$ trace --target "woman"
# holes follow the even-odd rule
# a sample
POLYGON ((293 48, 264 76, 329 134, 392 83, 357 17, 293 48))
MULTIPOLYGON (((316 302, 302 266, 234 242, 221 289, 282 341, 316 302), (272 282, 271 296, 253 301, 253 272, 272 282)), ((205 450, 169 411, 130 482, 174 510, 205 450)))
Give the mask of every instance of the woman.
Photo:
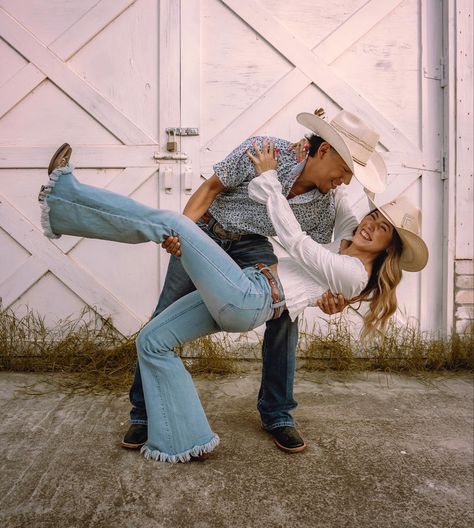
POLYGON ((145 457, 170 462, 185 461, 212 451, 219 442, 219 438, 210 428, 189 374, 173 349, 198 337, 221 331, 244 332, 280 315, 286 306, 293 319, 328 289, 342 293, 348 299, 370 299, 375 312, 367 321, 367 330, 384 324, 396 307, 392 291, 401 278, 400 268, 421 269, 427 261, 427 248, 416 232, 419 211, 403 199, 401 204, 394 202, 366 216, 356 230, 352 241, 338 240, 324 248, 303 233, 281 192, 280 184, 275 177, 276 160, 273 146, 264 144, 262 153, 256 148, 254 156, 249 154, 260 176, 250 181, 249 192, 251 198, 265 204, 280 240, 290 256, 271 268, 261 265, 243 270, 189 219, 174 212, 152 209, 120 195, 79 183, 74 177, 68 164, 71 150, 67 143, 60 148, 51 161, 49 169, 50 183, 41 190, 39 198, 42 205, 42 223, 46 236, 57 238, 63 234, 133 243, 152 241, 159 243, 169 235, 179 236, 181 245, 181 262, 198 290, 179 300, 145 325, 137 339, 137 349, 148 412, 148 442, 142 449, 145 457), (406 226, 397 225, 400 213, 406 226))

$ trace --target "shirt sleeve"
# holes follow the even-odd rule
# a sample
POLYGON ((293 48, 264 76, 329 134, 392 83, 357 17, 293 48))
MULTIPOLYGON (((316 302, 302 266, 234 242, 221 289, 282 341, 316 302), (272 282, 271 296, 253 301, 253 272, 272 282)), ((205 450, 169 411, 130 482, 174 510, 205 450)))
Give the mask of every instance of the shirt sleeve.
POLYGON ((246 153, 247 149, 252 149, 255 140, 260 148, 262 139, 260 136, 255 136, 248 139, 235 148, 225 159, 215 164, 213 167, 214 172, 226 189, 231 189, 239 186, 246 180, 255 177, 255 168, 253 163, 248 157, 246 153))
POLYGON ((345 190, 338 186, 335 193, 335 206, 336 212, 334 230, 334 239, 352 239, 353 233, 359 223, 350 206, 345 190))
POLYGON ((333 253, 312 239, 307 233, 303 232, 286 199, 281 192, 281 185, 277 178, 276 171, 267 171, 249 183, 249 195, 252 200, 266 204, 268 214, 281 243, 291 257, 296 260, 311 274, 315 275, 322 280, 333 293, 342 293, 346 299, 350 299, 360 293, 367 283, 368 275, 361 261, 353 257, 333 253))

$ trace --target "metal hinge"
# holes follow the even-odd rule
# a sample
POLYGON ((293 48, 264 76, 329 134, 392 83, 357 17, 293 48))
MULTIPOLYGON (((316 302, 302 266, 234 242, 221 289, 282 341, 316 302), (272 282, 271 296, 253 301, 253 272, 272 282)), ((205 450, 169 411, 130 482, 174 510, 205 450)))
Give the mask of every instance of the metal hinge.
POLYGON ((448 82, 447 64, 444 56, 443 55, 440 59, 440 69, 441 67, 440 76, 440 84, 441 88, 445 88, 447 86, 448 82))
POLYGON ((448 179, 447 160, 447 155, 444 153, 443 153, 441 161, 441 180, 443 181, 448 179))

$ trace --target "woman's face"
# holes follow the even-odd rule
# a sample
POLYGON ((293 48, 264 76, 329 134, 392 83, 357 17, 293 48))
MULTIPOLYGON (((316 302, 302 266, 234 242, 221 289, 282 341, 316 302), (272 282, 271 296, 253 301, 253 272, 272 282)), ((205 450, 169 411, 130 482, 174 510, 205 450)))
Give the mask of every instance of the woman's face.
POLYGON ((385 250, 389 247, 393 237, 394 229, 393 225, 377 210, 375 210, 363 218, 355 232, 352 243, 358 248, 373 254, 377 254, 385 250))

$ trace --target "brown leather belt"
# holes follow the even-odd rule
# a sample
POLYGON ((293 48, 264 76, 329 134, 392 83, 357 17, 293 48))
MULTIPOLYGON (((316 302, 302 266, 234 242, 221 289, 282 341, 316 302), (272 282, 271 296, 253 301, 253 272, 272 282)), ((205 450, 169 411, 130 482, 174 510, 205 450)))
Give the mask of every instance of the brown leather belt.
POLYGON ((286 308, 284 300, 284 296, 282 299, 281 291, 274 277, 269 268, 264 263, 258 263, 254 266, 262 273, 269 283, 271 290, 271 294, 273 302, 275 306, 273 315, 271 319, 276 319, 280 317, 285 309, 286 308))
POLYGON ((261 235, 253 234, 240 234, 234 233, 223 228, 217 221, 209 212, 205 212, 200 219, 204 221, 208 226, 212 233, 219 237, 219 238, 234 241, 254 239, 258 239, 265 238, 261 235))

